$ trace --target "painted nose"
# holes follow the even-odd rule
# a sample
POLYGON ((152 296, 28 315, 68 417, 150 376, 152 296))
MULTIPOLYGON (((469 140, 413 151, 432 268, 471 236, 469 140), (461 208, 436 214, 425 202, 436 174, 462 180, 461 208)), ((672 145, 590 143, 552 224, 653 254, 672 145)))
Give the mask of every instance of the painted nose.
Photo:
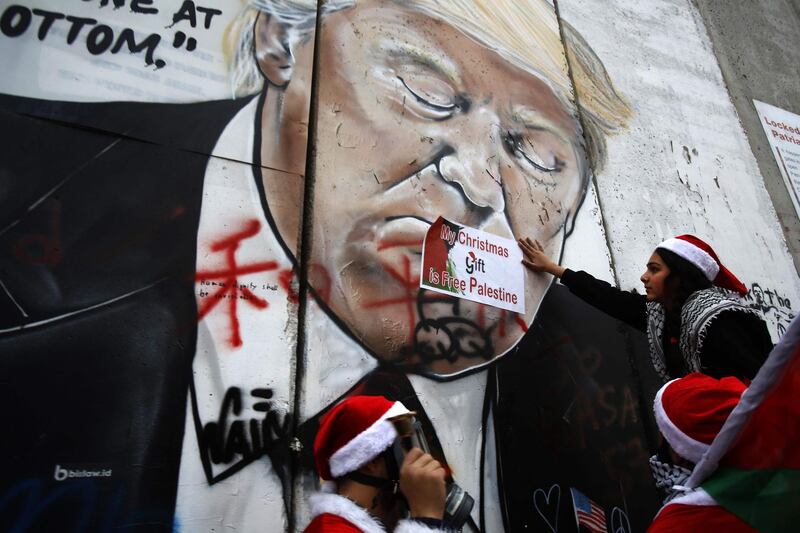
POLYGON ((454 151, 440 160, 439 169, 444 180, 458 184, 469 202, 475 206, 482 208, 488 208, 496 212, 503 212, 505 207, 500 169, 500 152, 502 145, 502 132, 499 120, 496 114, 486 109, 479 109, 462 117, 460 127, 454 127, 448 141, 454 151))

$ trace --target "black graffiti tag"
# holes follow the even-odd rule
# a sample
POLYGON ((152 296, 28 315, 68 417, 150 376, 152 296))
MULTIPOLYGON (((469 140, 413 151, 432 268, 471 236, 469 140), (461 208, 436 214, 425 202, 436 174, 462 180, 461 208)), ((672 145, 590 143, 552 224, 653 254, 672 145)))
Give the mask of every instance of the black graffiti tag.
POLYGON ((229 423, 229 418, 236 418, 242 413, 243 407, 242 390, 238 387, 231 387, 225 394, 217 421, 204 424, 202 432, 202 446, 213 464, 228 464, 238 461, 250 462, 271 452, 276 443, 286 441, 290 432, 291 422, 290 414, 277 409, 272 399, 273 391, 267 388, 258 388, 251 390, 250 395, 256 401, 251 406, 254 411, 264 413, 263 418, 252 418, 248 420, 236 419, 229 423))
POLYGON ((761 312, 766 320, 773 323, 780 337, 784 334, 789 324, 795 315, 792 309, 792 303, 788 297, 781 296, 776 289, 764 288, 758 283, 753 283, 749 291, 745 296, 745 305, 761 312))

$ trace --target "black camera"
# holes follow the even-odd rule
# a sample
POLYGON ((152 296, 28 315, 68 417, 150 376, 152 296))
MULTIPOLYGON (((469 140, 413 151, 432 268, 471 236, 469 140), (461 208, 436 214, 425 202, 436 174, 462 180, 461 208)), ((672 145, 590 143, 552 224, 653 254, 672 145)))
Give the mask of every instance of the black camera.
MULTIPOLYGON (((420 422, 414 417, 415 413, 409 413, 390 418, 389 421, 393 423, 398 433, 398 437, 393 444, 391 451, 395 462, 395 466, 399 474, 399 466, 403 463, 406 453, 414 447, 419 448, 426 453, 431 453, 420 422)), ((474 499, 462 488, 450 480, 446 487, 446 496, 444 518, 450 528, 460 531, 468 519, 474 504, 474 499)))

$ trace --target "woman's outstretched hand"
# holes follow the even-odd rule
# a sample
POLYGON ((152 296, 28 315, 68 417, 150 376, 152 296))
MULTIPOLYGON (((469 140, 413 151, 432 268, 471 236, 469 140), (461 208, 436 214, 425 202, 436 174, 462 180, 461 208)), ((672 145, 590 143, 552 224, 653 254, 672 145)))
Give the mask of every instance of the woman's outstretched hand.
POLYGON ((549 273, 556 277, 560 278, 566 269, 551 260, 546 254, 543 247, 538 240, 532 240, 527 237, 518 240, 518 243, 523 252, 523 258, 522 263, 530 270, 537 273, 549 273))

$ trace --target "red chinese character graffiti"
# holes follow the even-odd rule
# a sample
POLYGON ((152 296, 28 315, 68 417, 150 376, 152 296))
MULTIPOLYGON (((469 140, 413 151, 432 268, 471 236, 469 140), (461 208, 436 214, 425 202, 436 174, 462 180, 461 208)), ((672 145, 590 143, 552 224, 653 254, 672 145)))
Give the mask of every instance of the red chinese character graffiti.
POLYGON ((401 273, 394 269, 392 266, 382 262, 381 264, 384 269, 390 276, 401 284, 405 292, 403 296, 365 303, 364 307, 368 309, 375 308, 379 308, 401 304, 405 304, 408 317, 409 331, 409 344, 413 344, 416 319, 414 307, 416 303, 420 280, 418 276, 412 276, 411 271, 411 265, 408 257, 403 256, 403 272, 401 273))
MULTIPOLYGON (((364 307, 368 309, 404 304, 406 308, 409 326, 409 342, 413 344, 416 317, 414 308, 416 304, 420 281, 418 276, 411 276, 410 259, 403 255, 403 273, 399 272, 390 265, 382 262, 381 265, 388 274, 402 285, 406 293, 402 296, 365 303, 364 307)), ((498 334, 502 337, 507 336, 506 323, 509 313, 505 310, 501 310, 498 334)), ((514 322, 523 332, 527 332, 528 326, 520 315, 512 313, 514 322)), ((478 309, 478 322, 481 328, 485 327, 485 309, 482 304, 478 309)), ((445 295, 431 295, 431 297, 446 299, 445 295)))
POLYGON ((216 292, 209 294, 198 310, 198 320, 202 319, 218 304, 223 300, 227 300, 231 329, 230 345, 235 348, 241 346, 242 342, 237 311, 240 294, 244 301, 256 308, 263 309, 267 308, 268 304, 266 300, 259 297, 246 287, 239 284, 238 277, 246 275, 278 269, 277 261, 265 261, 242 265, 237 264, 235 254, 242 241, 255 235, 260 231, 261 223, 257 220, 249 220, 244 229, 212 244, 210 248, 213 252, 226 252, 226 268, 221 270, 201 271, 196 272, 196 281, 219 280, 220 287, 216 292))

